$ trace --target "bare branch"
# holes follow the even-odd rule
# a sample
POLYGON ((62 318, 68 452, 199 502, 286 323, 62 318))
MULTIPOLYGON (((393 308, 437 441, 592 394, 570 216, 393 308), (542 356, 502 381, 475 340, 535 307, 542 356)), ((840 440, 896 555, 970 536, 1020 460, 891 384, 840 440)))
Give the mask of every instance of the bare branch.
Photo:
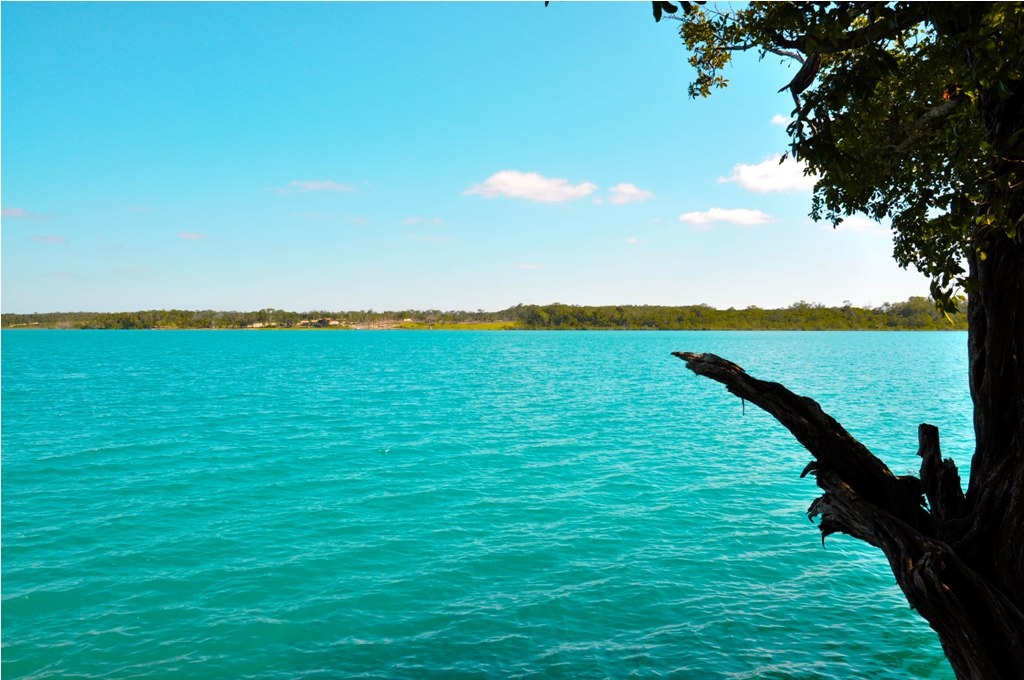
MULTIPOLYGON (((772 40, 778 47, 798 50, 806 54, 808 40, 814 40, 814 53, 836 53, 859 48, 884 40, 892 39, 904 31, 927 19, 928 11, 927 3, 908 3, 885 19, 874 22, 866 26, 848 32, 838 39, 827 40, 817 36, 803 35, 791 40, 780 34, 775 35, 772 40)), ((852 16, 847 23, 852 24, 852 16)))
POLYGON ((792 93, 799 109, 798 95, 809 87, 816 77, 821 65, 821 54, 815 54, 809 56, 792 80, 785 86, 778 91, 781 92, 788 88, 792 93))
POLYGON ((804 64, 806 60, 805 56, 801 53, 793 50, 785 50, 772 46, 768 47, 762 46, 762 49, 766 52, 795 60, 801 64, 804 64))
POLYGON ((907 136, 899 144, 886 146, 883 150, 895 153, 901 153, 927 134, 927 128, 932 122, 950 115, 957 109, 963 99, 954 97, 928 110, 913 122, 903 127, 907 132, 907 136))
POLYGON ((818 516, 822 538, 840 531, 881 549, 908 601, 937 632, 955 672, 962 678, 1024 678, 1024 615, 1008 596, 979 574, 947 543, 934 536, 932 519, 918 504, 924 487, 937 519, 957 519, 964 502, 954 465, 940 459, 937 428, 923 424, 919 430, 923 485, 914 477, 897 477, 812 400, 793 393, 781 385, 752 378, 736 364, 715 355, 673 351, 695 373, 724 384, 731 393, 764 409, 790 430, 816 459, 803 471, 813 473, 824 494, 814 501, 807 512, 812 519, 818 516))
POLYGON ((857 494, 910 525, 927 533, 932 533, 932 520, 923 507, 920 482, 915 477, 896 477, 884 463, 853 437, 812 399, 795 394, 780 384, 759 380, 750 376, 739 366, 715 355, 674 352, 696 374, 710 378, 725 385, 729 392, 762 408, 781 422, 816 459, 804 471, 819 473, 823 470, 834 470, 857 494))

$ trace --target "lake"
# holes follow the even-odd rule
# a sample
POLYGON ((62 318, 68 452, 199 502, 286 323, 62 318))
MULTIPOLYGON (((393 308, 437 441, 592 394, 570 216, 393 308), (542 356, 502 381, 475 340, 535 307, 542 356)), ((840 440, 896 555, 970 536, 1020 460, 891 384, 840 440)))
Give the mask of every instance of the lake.
POLYGON ((816 400, 900 475, 917 471, 917 424, 928 421, 940 428, 945 456, 955 458, 965 478, 973 443, 964 332, 11 331, 2 332, 3 678, 422 678, 603 677, 744 678, 952 678, 935 634, 908 606, 879 551, 841 535, 822 541, 805 514, 818 488, 798 476, 810 457, 775 420, 710 381, 692 375, 670 351, 713 352, 816 400))

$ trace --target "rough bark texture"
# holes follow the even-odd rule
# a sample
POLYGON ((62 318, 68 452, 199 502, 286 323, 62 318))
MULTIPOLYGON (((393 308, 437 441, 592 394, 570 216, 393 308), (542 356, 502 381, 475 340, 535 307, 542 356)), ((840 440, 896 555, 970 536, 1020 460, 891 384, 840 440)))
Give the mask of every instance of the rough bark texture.
MULTIPOLYGON (((955 672, 962 678, 1024 678, 1024 615, 1021 608, 1020 551, 1024 542, 1021 473, 1022 465, 1019 415, 1015 429, 1000 410, 998 420, 1016 431, 995 455, 976 457, 972 477, 985 479, 963 496, 955 464, 941 458, 937 427, 923 423, 919 429, 920 477, 898 476, 810 399, 793 393, 781 385, 756 379, 735 364, 712 354, 675 353, 695 373, 724 384, 731 393, 764 409, 787 427, 815 458, 803 472, 813 474, 824 494, 810 505, 809 516, 818 518, 822 538, 841 531, 882 549, 908 602, 926 619, 938 635, 955 672)), ((1004 375, 1009 367, 1000 364, 996 373, 1004 375)))

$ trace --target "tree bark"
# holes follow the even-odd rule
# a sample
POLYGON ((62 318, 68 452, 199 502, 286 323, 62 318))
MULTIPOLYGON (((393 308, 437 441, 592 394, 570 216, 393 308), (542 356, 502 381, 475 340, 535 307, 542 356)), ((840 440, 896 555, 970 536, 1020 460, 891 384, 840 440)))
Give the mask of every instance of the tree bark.
POLYGON ((1000 246, 987 251, 984 261, 976 255, 971 258, 972 277, 977 281, 978 290, 969 297, 969 335, 970 384, 973 403, 976 444, 967 494, 967 519, 957 543, 959 549, 977 570, 1000 583, 1019 609, 1024 609, 1024 247, 998 232, 986 237, 1000 246))
POLYGON ((973 237, 975 248, 968 254, 971 288, 968 304, 970 386, 973 403, 976 446, 967 495, 970 524, 963 535, 961 551, 969 556, 976 569, 998 583, 1019 609, 1024 610, 1024 81, 1018 79, 999 83, 1003 87, 982 92, 977 106, 994 153, 986 195, 979 212, 991 211, 1000 218, 996 225, 978 228, 973 237))
MULTIPOLYGON (((802 474, 812 473, 824 494, 810 505, 809 516, 818 518, 822 538, 840 531, 882 549, 897 581, 909 601, 937 633, 953 669, 959 678, 1024 678, 1024 619, 1019 598, 1020 580, 1012 568, 1012 555, 1024 542, 1020 533, 1024 516, 1019 505, 1023 488, 1012 474, 1005 480, 964 496, 955 464, 941 458, 938 429, 924 423, 919 429, 920 477, 895 475, 812 399, 795 394, 780 384, 758 380, 733 363, 715 355, 675 352, 694 373, 722 383, 731 393, 764 409, 787 427, 814 458, 802 474), (1000 506, 1007 510, 999 522, 994 520, 1000 506), (1004 533, 1017 537, 1016 542, 1004 537, 1004 533)), ((993 456, 993 474, 1021 473, 1020 427, 1016 428, 1016 456, 993 456)), ((984 455, 981 472, 975 467, 971 475, 985 474, 984 455)))

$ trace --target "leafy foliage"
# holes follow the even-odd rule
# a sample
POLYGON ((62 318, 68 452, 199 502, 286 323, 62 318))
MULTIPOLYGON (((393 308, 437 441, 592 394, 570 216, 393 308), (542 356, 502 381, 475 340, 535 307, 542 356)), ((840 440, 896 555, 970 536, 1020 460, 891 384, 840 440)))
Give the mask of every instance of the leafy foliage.
POLYGON ((723 8, 690 6, 680 15, 680 33, 696 72, 689 95, 703 98, 729 83, 724 73, 735 52, 755 50, 762 58, 776 56, 799 63, 799 71, 787 86, 794 98, 790 151, 817 179, 810 216, 838 225, 846 217, 860 212, 876 219, 891 218, 894 235, 894 257, 904 267, 912 265, 932 279, 932 296, 949 311, 956 289, 972 287, 964 265, 969 254, 985 258, 989 230, 998 229, 1019 242, 1022 230, 1020 208, 1010 197, 1024 177, 1024 151, 1018 125, 1004 125, 1007 134, 998 139, 999 121, 985 120, 993 114, 1020 118, 1024 113, 1014 94, 1024 73, 1024 9, 1019 3, 789 3, 757 2, 723 8))

